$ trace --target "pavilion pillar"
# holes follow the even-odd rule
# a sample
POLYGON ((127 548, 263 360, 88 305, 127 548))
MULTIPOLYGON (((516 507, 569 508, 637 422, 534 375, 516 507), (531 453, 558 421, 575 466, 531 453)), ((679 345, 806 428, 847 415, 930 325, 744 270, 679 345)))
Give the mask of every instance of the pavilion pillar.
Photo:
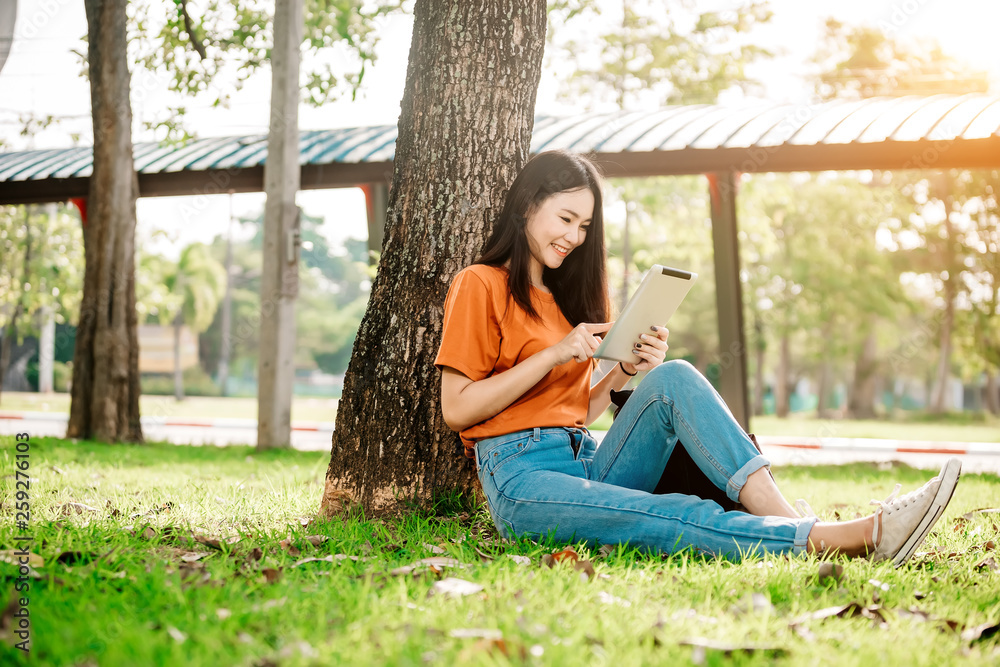
POLYGON ((369 264, 377 264, 375 257, 381 253, 384 237, 387 211, 388 187, 384 182, 368 183, 361 188, 365 196, 367 212, 368 236, 369 264))
POLYGON ((719 337, 720 393, 737 421, 745 429, 749 429, 749 410, 747 374, 747 347, 745 343, 736 214, 737 174, 733 172, 720 172, 708 174, 710 192, 719 337))
POLYGON ((257 450, 291 447, 291 409, 294 378, 295 330, 295 304, 298 292, 300 230, 300 212, 295 201, 300 182, 298 117, 300 48, 304 24, 302 0, 277 0, 274 19, 274 44, 271 57, 272 71, 271 107, 267 160, 264 167, 265 203, 263 259, 261 278, 261 314, 258 377, 258 421, 257 450))

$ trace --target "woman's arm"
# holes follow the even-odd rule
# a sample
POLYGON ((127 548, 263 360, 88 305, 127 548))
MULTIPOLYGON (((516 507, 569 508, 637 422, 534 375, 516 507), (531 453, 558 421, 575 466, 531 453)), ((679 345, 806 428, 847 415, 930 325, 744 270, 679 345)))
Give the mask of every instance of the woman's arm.
POLYGON ((539 382, 551 369, 570 361, 589 362, 600 343, 594 334, 606 332, 612 323, 594 324, 583 323, 577 326, 560 342, 533 355, 503 373, 478 381, 474 381, 459 371, 447 366, 443 369, 441 387, 442 412, 446 423, 455 431, 461 431, 497 415, 539 382))

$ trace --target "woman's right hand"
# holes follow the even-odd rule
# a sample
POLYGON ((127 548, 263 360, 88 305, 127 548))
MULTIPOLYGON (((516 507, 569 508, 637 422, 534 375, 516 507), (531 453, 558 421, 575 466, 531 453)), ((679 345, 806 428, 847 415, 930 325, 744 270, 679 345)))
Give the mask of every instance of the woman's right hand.
POLYGON ((582 323, 578 325, 561 341, 549 349, 553 351, 554 359, 554 366, 558 366, 573 360, 582 363, 593 357, 602 340, 596 334, 608 332, 614 322, 607 323, 582 323))

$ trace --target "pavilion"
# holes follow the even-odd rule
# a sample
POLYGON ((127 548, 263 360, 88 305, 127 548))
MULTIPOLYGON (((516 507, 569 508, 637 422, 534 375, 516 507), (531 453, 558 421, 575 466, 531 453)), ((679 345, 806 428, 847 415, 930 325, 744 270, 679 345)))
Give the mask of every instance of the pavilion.
MULTIPOLYGON (((1000 95, 970 94, 841 100, 811 105, 761 104, 738 108, 716 105, 674 106, 650 112, 593 113, 567 117, 536 117, 530 151, 562 148, 593 155, 609 177, 706 174, 711 196, 720 350, 735 351, 735 363, 721 365, 720 390, 740 424, 748 427, 749 409, 736 214, 737 181, 740 173, 844 170, 963 169, 992 169, 1000 167, 1000 95)), ((141 197, 264 191, 263 167, 267 154, 267 135, 202 138, 177 147, 151 143, 135 144, 134 154, 141 197)), ((380 250, 397 130, 393 125, 300 132, 301 189, 361 187, 367 197, 370 247, 380 250)), ((0 153, 0 205, 55 202, 88 195, 92 148, 77 148, 0 153)))

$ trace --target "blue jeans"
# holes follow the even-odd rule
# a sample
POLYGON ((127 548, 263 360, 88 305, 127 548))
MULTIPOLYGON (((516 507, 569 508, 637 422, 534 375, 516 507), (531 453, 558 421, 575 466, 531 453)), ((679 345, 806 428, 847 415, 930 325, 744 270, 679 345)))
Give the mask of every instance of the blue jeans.
POLYGON ((717 502, 685 494, 652 494, 675 447, 680 441, 703 473, 736 502, 749 474, 769 465, 731 415, 725 403, 703 375, 687 362, 677 360, 664 363, 649 372, 632 394, 599 446, 587 430, 561 427, 531 429, 480 440, 475 446, 478 472, 493 520, 502 535, 509 538, 526 535, 534 539, 549 537, 562 541, 628 545, 652 551, 675 552, 691 547, 698 552, 734 559, 765 552, 803 553, 815 518, 760 517, 737 511, 726 512, 717 502))

